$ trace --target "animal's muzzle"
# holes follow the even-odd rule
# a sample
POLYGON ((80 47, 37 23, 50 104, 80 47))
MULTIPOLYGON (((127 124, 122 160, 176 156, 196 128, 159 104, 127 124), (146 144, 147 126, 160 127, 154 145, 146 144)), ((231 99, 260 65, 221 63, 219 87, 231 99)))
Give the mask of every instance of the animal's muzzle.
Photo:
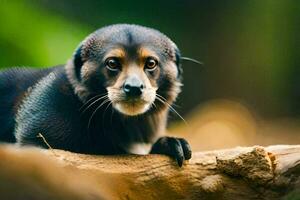
POLYGON ((123 85, 123 90, 127 97, 140 97, 142 94, 145 86, 144 85, 142 81, 136 76, 129 76, 125 81, 123 85))

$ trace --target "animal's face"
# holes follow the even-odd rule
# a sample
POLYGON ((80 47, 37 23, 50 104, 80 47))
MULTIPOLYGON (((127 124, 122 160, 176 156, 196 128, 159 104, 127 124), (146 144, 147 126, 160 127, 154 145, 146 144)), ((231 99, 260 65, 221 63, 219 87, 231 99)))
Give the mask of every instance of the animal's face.
POLYGON ((175 44, 169 38, 157 31, 139 26, 131 25, 114 25, 99 30, 89 36, 82 44, 75 55, 74 62, 75 71, 77 82, 85 93, 92 96, 106 92, 109 100, 115 109, 126 115, 132 116, 144 113, 154 106, 164 107, 174 101, 180 90, 180 81, 179 52, 175 44))
POLYGON ((132 56, 124 47, 111 49, 104 58, 105 66, 104 73, 108 84, 107 85, 108 97, 111 101, 114 107, 119 111, 127 115, 137 115, 143 113, 148 110, 155 100, 158 87, 157 82, 160 72, 159 66, 160 60, 157 54, 149 48, 141 46, 133 48, 132 56))

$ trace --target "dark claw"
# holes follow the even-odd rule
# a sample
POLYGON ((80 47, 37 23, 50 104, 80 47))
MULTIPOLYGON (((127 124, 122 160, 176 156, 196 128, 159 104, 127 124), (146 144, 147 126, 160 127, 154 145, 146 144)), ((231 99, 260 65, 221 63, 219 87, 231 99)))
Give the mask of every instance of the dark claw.
POLYGON ((176 159, 177 162, 180 167, 182 166, 184 158, 184 154, 183 149, 179 140, 175 138, 170 138, 170 148, 171 152, 169 153, 173 154, 171 156, 176 159))
POLYGON ((191 150, 190 146, 186 140, 181 138, 167 137, 161 137, 152 147, 152 149, 150 153, 155 154, 162 154, 170 156, 176 160, 180 168, 182 165, 184 160, 189 160, 191 157, 191 150))
POLYGON ((179 140, 181 143, 182 148, 184 153, 185 160, 187 160, 191 159, 192 155, 192 152, 190 146, 186 140, 182 138, 179 138, 179 140))

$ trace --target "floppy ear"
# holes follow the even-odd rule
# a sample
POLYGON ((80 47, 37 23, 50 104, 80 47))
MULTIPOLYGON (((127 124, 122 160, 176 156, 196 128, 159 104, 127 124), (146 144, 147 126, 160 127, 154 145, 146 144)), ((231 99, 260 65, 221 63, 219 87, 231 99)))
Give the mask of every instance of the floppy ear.
POLYGON ((80 82, 81 78, 80 72, 81 74, 81 68, 84 62, 83 63, 82 54, 82 45, 80 45, 75 52, 74 57, 74 68, 76 77, 80 82))
POLYGON ((176 46, 175 48, 175 63, 177 67, 178 71, 178 73, 177 77, 180 78, 182 77, 182 74, 183 70, 181 64, 181 55, 179 50, 176 46))

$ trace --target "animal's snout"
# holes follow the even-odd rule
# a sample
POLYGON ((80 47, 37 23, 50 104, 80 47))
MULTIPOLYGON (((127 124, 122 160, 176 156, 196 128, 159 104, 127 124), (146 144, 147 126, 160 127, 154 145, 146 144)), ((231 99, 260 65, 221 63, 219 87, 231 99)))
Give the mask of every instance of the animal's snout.
POLYGON ((142 95, 144 89, 144 85, 142 81, 136 76, 130 76, 132 77, 128 77, 124 83, 123 88, 124 93, 125 91, 126 96, 131 97, 138 97, 142 95))

